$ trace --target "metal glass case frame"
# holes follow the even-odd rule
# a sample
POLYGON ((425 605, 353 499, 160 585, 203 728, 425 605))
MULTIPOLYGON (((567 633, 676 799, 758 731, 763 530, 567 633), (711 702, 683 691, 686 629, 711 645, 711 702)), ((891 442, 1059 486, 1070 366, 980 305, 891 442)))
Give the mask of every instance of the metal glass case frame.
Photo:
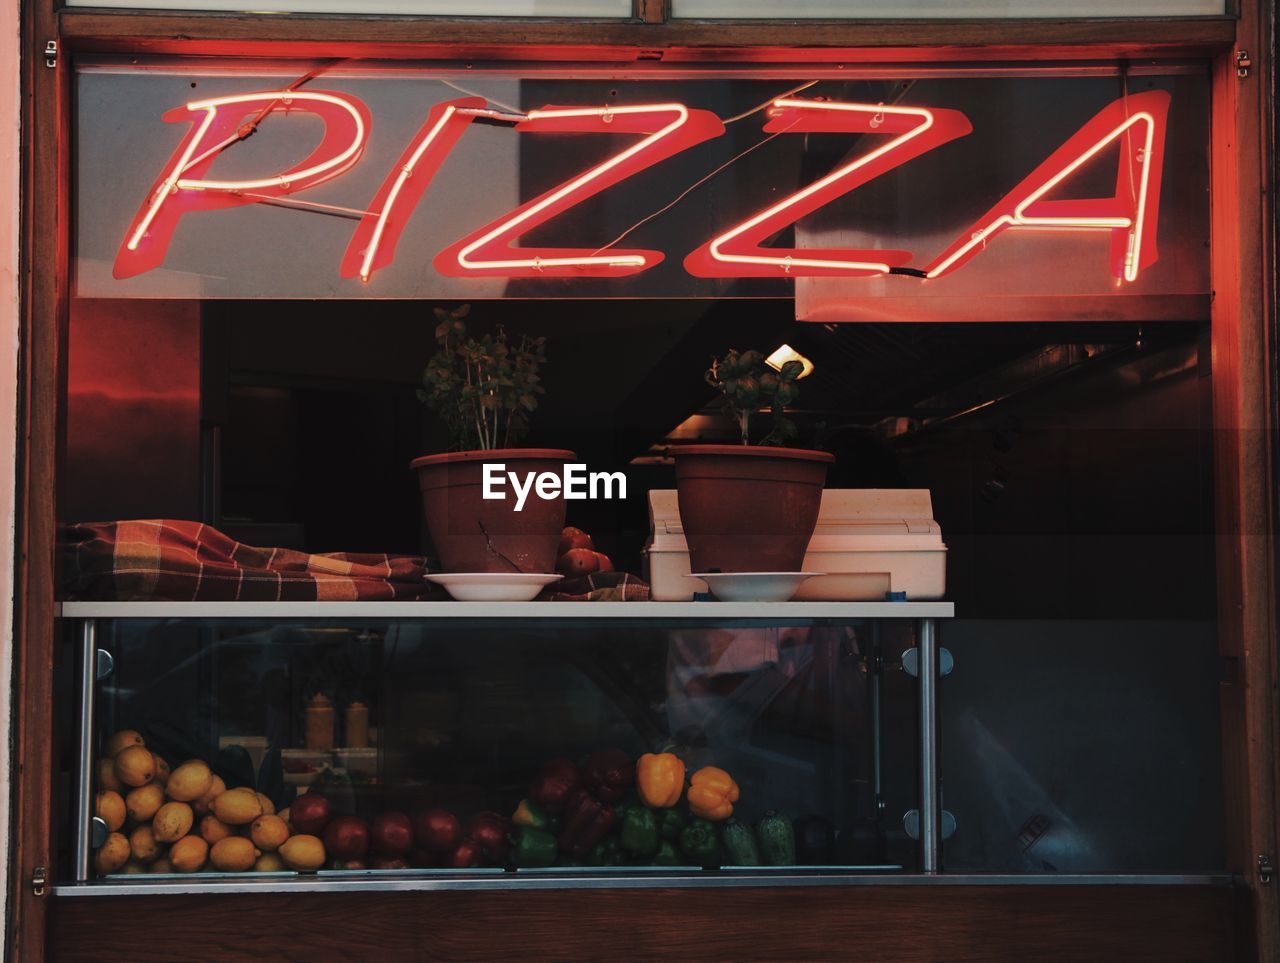
MULTIPOLYGON (((807 933, 773 946, 814 954, 857 938, 866 952, 938 953, 929 933, 907 934, 893 923, 928 910, 941 930, 1005 957, 1091 952, 1126 938, 1147 953, 1270 958, 1280 951, 1280 906, 1271 870, 1276 858, 1275 610, 1271 464, 1274 355, 1272 144, 1273 41, 1266 3, 1244 0, 1237 16, 1146 21, 1094 20, 796 23, 668 22, 664 3, 639 0, 632 22, 584 24, 482 20, 399 20, 121 13, 60 9, 50 0, 24 5, 24 306, 17 598, 16 822, 10 884, 15 956, 34 959, 52 953, 92 956, 91 929, 105 918, 90 900, 52 900, 46 881, 56 848, 53 659, 56 610, 54 542, 60 385, 67 315, 70 68, 77 52, 252 53, 296 58, 470 56, 612 61, 651 70, 687 57, 762 63, 794 61, 1123 59, 1172 56, 1204 58, 1212 69, 1213 401, 1220 647, 1223 660, 1223 736, 1226 765, 1230 887, 1042 887, 1040 895, 970 879, 951 879, 946 901, 869 889, 861 907, 874 923, 851 921, 847 901, 799 887, 787 898, 769 892, 682 904, 680 918, 707 922, 731 914, 734 926, 715 930, 721 948, 761 951, 760 928, 749 923, 765 909, 805 913, 807 933), (1021 923, 996 936, 984 922, 1015 905, 1021 923)), ((529 898, 523 905, 474 894, 441 895, 430 911, 446 938, 483 937, 465 918, 510 911, 536 940, 551 940, 568 912, 616 921, 677 910, 659 891, 622 905, 608 889, 581 894, 572 905, 529 898)), ((338 905, 319 895, 299 894, 274 905, 311 919, 339 911, 383 923, 424 908, 381 896, 338 905)), ((200 913, 226 919, 242 911, 213 897, 201 900, 200 913)), ((176 907, 168 922, 198 923, 197 912, 176 907)))
POLYGON ((901 668, 916 680, 918 737, 915 762, 918 790, 916 806, 903 814, 885 813, 886 822, 901 821, 908 835, 917 841, 919 871, 928 877, 939 874, 945 815, 941 807, 938 774, 937 692, 941 662, 951 658, 939 645, 939 622, 955 615, 950 602, 858 603, 702 603, 656 602, 589 604, 567 602, 505 603, 484 607, 456 602, 338 603, 112 603, 63 603, 62 620, 76 627, 79 661, 77 680, 79 726, 71 844, 73 881, 54 885, 55 896, 158 895, 175 891, 253 892, 306 890, 315 892, 474 888, 505 888, 598 885, 603 878, 626 880, 628 886, 717 886, 862 883, 884 876, 851 871, 737 871, 712 875, 620 869, 606 876, 597 871, 495 875, 493 870, 425 873, 411 870, 383 873, 335 872, 312 878, 271 879, 257 873, 240 878, 193 876, 159 880, 145 878, 94 880, 91 870, 92 851, 105 837, 105 825, 93 815, 96 701, 98 685, 112 674, 117 656, 100 644, 100 625, 135 620, 200 620, 223 625, 250 620, 276 625, 309 624, 326 627, 349 623, 372 624, 410 621, 428 633, 457 625, 495 630, 529 620, 608 631, 630 627, 778 628, 793 625, 854 625, 869 628, 874 647, 869 666, 873 780, 876 796, 880 794, 880 676, 884 668, 878 639, 881 622, 910 620, 915 645, 903 652, 901 668))

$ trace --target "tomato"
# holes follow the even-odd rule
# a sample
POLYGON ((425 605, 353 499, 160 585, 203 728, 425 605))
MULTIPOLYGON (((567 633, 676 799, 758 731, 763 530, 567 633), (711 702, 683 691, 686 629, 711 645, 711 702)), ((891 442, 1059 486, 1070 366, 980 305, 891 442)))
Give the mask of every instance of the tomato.
POLYGON ((557 551, 557 557, 562 556, 575 549, 585 549, 590 550, 594 548, 591 536, 579 529, 572 527, 565 527, 562 532, 557 551))
POLYGON ((561 556, 557 562, 557 571, 569 578, 586 576, 594 573, 600 568, 596 552, 586 548, 575 548, 561 556))

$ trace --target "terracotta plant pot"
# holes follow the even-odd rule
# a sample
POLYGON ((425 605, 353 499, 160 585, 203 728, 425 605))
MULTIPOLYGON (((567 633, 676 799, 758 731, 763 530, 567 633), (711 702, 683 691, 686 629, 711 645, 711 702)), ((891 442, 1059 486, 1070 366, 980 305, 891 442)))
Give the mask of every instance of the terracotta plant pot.
POLYGON ((688 542, 692 572, 799 572, 817 520, 828 465, 835 460, 831 454, 816 450, 726 445, 688 445, 671 448, 676 467, 680 520, 688 542))
POLYGON ((564 498, 543 499, 531 490, 519 512, 515 511, 516 498, 509 481, 500 489, 506 497, 496 501, 482 498, 484 464, 500 463, 516 474, 551 472, 561 476, 564 464, 577 461, 575 452, 552 449, 496 449, 436 454, 415 459, 410 465, 418 474, 426 523, 443 571, 472 573, 491 572, 555 573, 556 550, 565 519, 564 498))

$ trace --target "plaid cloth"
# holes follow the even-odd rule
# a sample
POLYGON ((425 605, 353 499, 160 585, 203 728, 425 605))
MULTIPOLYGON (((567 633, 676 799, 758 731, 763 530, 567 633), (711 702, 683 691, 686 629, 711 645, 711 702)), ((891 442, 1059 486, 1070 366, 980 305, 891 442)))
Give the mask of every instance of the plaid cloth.
MULTIPOLYGON (((423 578, 429 570, 424 557, 342 553, 310 554, 287 549, 249 547, 202 523, 184 520, 158 519, 76 524, 63 529, 61 541, 67 599, 72 600, 115 601, 400 601, 448 599, 447 592, 423 578)), ((627 573, 610 573, 556 583, 539 599, 562 601, 648 600, 648 586, 627 573)))
POLYGON ((623 572, 610 572, 563 580, 552 584, 538 596, 538 601, 649 601, 649 586, 636 576, 623 572))
POLYGON ((245 545, 200 522, 160 519, 77 524, 63 530, 64 576, 68 598, 103 601, 377 601, 446 598, 442 590, 423 579, 428 567, 422 557, 335 553, 318 555, 277 548, 257 548, 245 545))

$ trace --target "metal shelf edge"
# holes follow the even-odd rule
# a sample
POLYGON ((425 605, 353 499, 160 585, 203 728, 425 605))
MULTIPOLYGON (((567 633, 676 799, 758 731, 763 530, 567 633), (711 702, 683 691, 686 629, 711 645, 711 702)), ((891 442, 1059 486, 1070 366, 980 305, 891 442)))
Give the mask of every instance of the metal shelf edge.
POLYGON ((641 875, 538 877, 498 874, 485 877, 369 879, 282 879, 135 883, 128 882, 65 884, 52 888, 56 897, 135 896, 159 896, 270 893, 398 892, 455 890, 627 888, 777 887, 782 886, 1096 886, 1107 885, 1148 886, 1227 886, 1236 880, 1227 874, 1177 875, 1143 874, 1031 875, 985 874, 859 874, 733 874, 686 875, 650 873, 641 875))
POLYGON ((56 616, 69 619, 109 619, 180 618, 202 619, 269 618, 317 619, 335 618, 408 619, 437 618, 460 619, 524 619, 545 617, 563 619, 681 619, 702 620, 755 619, 759 620, 885 618, 953 618, 955 605, 950 602, 802 602, 771 603, 667 602, 524 602, 486 603, 442 601, 424 602, 253 602, 62 602, 56 608, 56 616))

